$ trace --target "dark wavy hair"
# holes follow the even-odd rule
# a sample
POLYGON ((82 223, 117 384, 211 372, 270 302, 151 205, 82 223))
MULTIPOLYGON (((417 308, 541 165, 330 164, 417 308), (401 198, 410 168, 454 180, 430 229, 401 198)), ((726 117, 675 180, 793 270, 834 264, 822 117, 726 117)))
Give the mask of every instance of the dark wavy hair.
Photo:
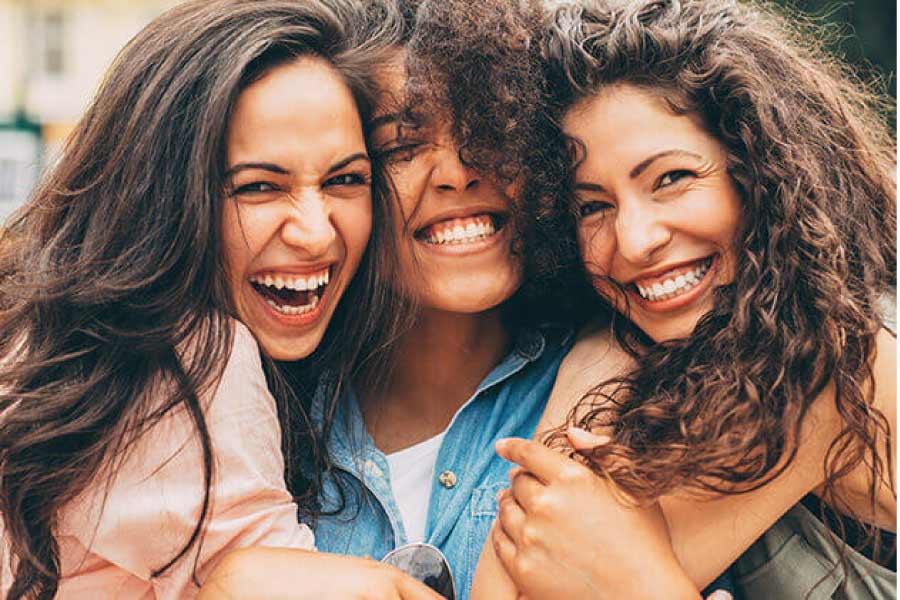
POLYGON ((479 0, 394 0, 405 17, 405 64, 408 76, 404 92, 406 109, 400 127, 418 128, 423 118, 444 117, 458 146, 461 161, 501 187, 513 185, 510 226, 513 232, 513 254, 524 262, 524 284, 518 293, 505 305, 504 316, 511 327, 552 318, 568 319, 572 297, 563 285, 543 285, 549 277, 574 285, 582 280, 566 268, 577 256, 577 246, 558 220, 548 217, 558 212, 565 182, 558 174, 568 173, 569 161, 556 129, 546 117, 545 102, 548 92, 541 43, 545 11, 541 0, 479 0), (542 252, 527 252, 530 247, 542 247, 542 252))
MULTIPOLYGON (((548 104, 556 122, 576 103, 615 83, 636 86, 666 101, 674 114, 695 114, 727 151, 727 167, 742 196, 744 225, 738 239, 734 282, 717 290, 714 309, 700 320, 690 338, 654 343, 626 319, 614 320, 615 334, 638 363, 628 376, 598 385, 569 417, 571 423, 589 428, 599 423, 612 425, 614 441, 589 455, 593 467, 611 477, 623 490, 638 500, 655 498, 679 488, 734 493, 759 488, 781 473, 795 457, 802 424, 815 398, 831 383, 843 427, 824 458, 826 473, 822 498, 846 514, 859 514, 832 494, 838 481, 861 463, 870 467, 870 501, 874 509, 876 489, 884 483, 894 490, 887 418, 872 406, 874 385, 871 363, 882 318, 878 309, 885 293, 896 286, 896 236, 895 147, 885 118, 890 105, 826 52, 800 16, 786 18, 763 5, 721 0, 646 0, 627 2, 586 0, 554 9, 545 42, 551 95, 548 104)), ((557 217, 572 226, 571 210, 557 217)))
MULTIPOLYGON (((181 409, 191 416, 203 454, 204 505, 195 529, 176 557, 159 557, 158 576, 200 543, 209 511, 209 490, 214 462, 201 397, 214 386, 229 356, 233 335, 228 321, 234 313, 224 276, 221 224, 226 168, 226 129, 237 97, 246 86, 276 66, 309 54, 330 62, 352 92, 365 124, 373 104, 374 86, 368 77, 394 32, 385 20, 380 31, 353 0, 197 0, 186 2, 159 17, 134 38, 117 57, 97 95, 69 139, 59 162, 48 172, 24 207, 7 223, 0 244, 0 504, 15 572, 9 598, 53 598, 59 586, 60 561, 57 531, 59 510, 88 486, 112 473, 136 438, 171 411, 181 409), (203 350, 188 358, 175 350, 185 342, 203 350), (166 399, 151 398, 148 389, 172 391, 166 399)), ((392 238, 380 229, 389 219, 383 184, 375 173, 372 243, 313 362, 281 365, 267 359, 266 370, 280 409, 288 486, 301 504, 315 497, 326 458, 307 420, 305 399, 291 385, 310 380, 323 364, 333 364, 343 378, 391 326, 391 297, 379 267, 391 253, 392 238)))

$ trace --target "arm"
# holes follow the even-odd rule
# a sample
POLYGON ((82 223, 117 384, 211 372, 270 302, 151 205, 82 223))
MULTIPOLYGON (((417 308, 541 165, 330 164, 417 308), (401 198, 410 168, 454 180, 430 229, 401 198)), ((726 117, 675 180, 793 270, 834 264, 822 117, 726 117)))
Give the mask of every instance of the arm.
POLYGON ((391 566, 369 559, 283 548, 249 548, 230 552, 214 569, 201 589, 198 600, 354 600, 358 599, 387 600, 443 600, 440 596, 419 582, 391 566))
MULTIPOLYGON (((661 499, 676 556, 698 589, 708 584, 729 565, 786 511, 823 480, 822 457, 839 429, 840 421, 834 407, 832 390, 828 388, 815 403, 804 425, 800 447, 794 463, 776 480, 756 491, 734 496, 713 496, 702 499, 690 496, 674 496, 661 499)), ((604 379, 603 375, 584 368, 590 365, 584 354, 580 356, 573 351, 573 368, 560 370, 560 376, 539 430, 562 423, 571 406, 582 396, 579 390, 604 379), (590 373, 586 383, 578 383, 585 373, 590 373)), ((878 351, 875 361, 876 403, 891 423, 891 452, 894 447, 893 433, 896 411, 895 386, 895 340, 887 334, 879 336, 878 351)), ((585 517, 603 503, 590 495, 600 492, 583 487, 580 491, 571 487, 557 486, 555 492, 550 487, 544 505, 557 505, 560 520, 547 528, 560 528, 568 515, 577 514, 585 517)), ((578 529, 554 552, 561 553, 573 549, 580 550, 595 543, 595 531, 584 527, 580 538, 578 529)), ((886 483, 879 492, 879 505, 892 523, 895 512, 894 493, 886 483)), ((857 493, 864 494, 866 477, 861 471, 856 478, 857 493)), ((845 483, 842 494, 853 495, 854 473, 845 483)), ((597 352, 598 336, 593 333, 589 355, 597 352)), ((496 558, 486 554, 489 563, 496 558)))
POLYGON ((309 528, 297 522, 297 508, 284 483, 279 424, 274 400, 268 392, 255 340, 246 328, 236 323, 235 344, 219 382, 202 401, 213 448, 214 478, 210 494, 210 513, 203 539, 160 577, 152 578, 150 574, 176 556, 194 531, 201 509, 204 491, 202 454, 193 424, 184 410, 176 407, 140 437, 118 466, 108 488, 101 477, 63 511, 61 533, 79 541, 91 559, 65 578, 62 585, 88 589, 100 578, 125 578, 152 587, 157 597, 179 598, 196 588, 193 582, 195 563, 197 577, 201 582, 226 551, 240 546, 259 545, 313 548, 313 536, 309 528))

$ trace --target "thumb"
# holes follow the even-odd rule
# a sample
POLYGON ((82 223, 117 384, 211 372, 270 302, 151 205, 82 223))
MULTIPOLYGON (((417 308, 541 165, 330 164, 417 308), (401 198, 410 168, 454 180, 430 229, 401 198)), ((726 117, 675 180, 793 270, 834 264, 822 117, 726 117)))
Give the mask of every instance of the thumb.
POLYGON ((611 441, 610 436, 606 435, 593 433, 581 428, 572 426, 567 429, 567 435, 570 445, 577 451, 582 451, 591 450, 599 446, 605 445, 611 441))

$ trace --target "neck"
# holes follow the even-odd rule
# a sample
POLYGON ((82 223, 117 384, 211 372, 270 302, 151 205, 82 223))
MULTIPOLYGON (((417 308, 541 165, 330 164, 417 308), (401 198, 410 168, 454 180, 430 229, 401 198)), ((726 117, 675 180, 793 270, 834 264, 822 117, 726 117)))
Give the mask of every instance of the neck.
POLYGON ((423 309, 413 327, 401 337, 396 348, 396 362, 385 384, 377 394, 360 394, 360 403, 367 427, 376 444, 383 452, 390 453, 427 439, 445 430, 456 411, 469 399, 485 376, 502 360, 508 350, 508 333, 503 325, 499 309, 475 314, 452 313, 423 309))

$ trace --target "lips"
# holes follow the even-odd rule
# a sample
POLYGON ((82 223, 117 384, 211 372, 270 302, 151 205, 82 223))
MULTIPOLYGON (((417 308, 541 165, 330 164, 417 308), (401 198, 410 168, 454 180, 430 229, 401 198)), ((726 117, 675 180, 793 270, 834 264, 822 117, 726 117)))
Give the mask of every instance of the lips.
POLYGON ((267 304, 280 313, 287 315, 302 315, 315 309, 326 289, 330 279, 330 268, 325 268, 317 272, 304 274, 269 272, 259 273, 250 277, 250 283, 255 292, 263 298, 267 304))
POLYGON ((711 256, 687 265, 683 265, 660 275, 649 278, 640 279, 633 282, 633 286, 642 298, 649 302, 660 302, 673 299, 687 294, 700 285, 711 268, 716 256, 711 256))

